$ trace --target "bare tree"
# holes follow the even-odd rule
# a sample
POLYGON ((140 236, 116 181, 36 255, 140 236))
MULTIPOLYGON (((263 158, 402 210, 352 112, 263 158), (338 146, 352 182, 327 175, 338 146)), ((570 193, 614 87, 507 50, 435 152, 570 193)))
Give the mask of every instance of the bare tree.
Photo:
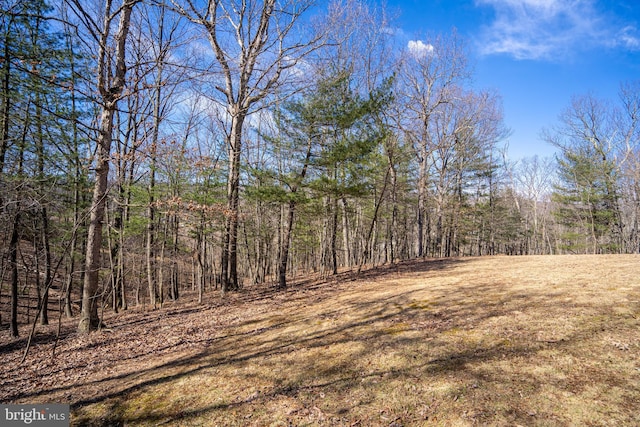
POLYGON ((148 112, 133 111, 129 114, 141 114, 150 121, 145 130, 145 136, 139 139, 145 140, 147 147, 146 152, 149 163, 147 192, 148 196, 146 242, 146 259, 147 281, 149 292, 150 306, 154 308, 163 301, 162 284, 162 263, 156 264, 158 227, 160 220, 156 205, 158 201, 156 184, 158 172, 158 148, 163 142, 162 128, 165 120, 171 111, 175 97, 175 93, 180 83, 187 78, 186 64, 175 64, 170 60, 176 51, 185 40, 183 40, 184 20, 178 15, 168 13, 166 5, 151 6, 144 4, 139 8, 133 24, 138 34, 135 43, 135 63, 148 64, 149 68, 137 82, 148 90, 139 95, 149 101, 148 112))
POLYGON ((624 148, 617 137, 619 130, 615 125, 615 110, 609 101, 599 99, 591 95, 573 97, 569 107, 560 115, 560 124, 544 135, 545 139, 560 150, 558 161, 558 173, 559 181, 553 196, 560 206, 555 215, 568 227, 578 233, 566 234, 568 242, 565 248, 572 251, 579 250, 587 250, 593 253, 608 252, 618 252, 621 248, 621 242, 623 226, 620 214, 619 183, 620 166, 619 159, 624 152, 624 148))
POLYGON ((209 0, 201 7, 190 1, 172 0, 174 9, 204 30, 214 54, 219 74, 213 77, 211 96, 224 106, 227 119, 226 132, 228 151, 227 210, 221 265, 222 292, 238 289, 237 262, 237 241, 239 216, 240 168, 244 125, 250 114, 271 95, 283 90, 291 75, 286 71, 293 69, 303 57, 316 48, 318 38, 303 40, 300 32, 295 36, 293 31, 300 16, 312 6, 313 0, 258 1, 238 0, 209 0))
POLYGON ((621 172, 621 187, 622 204, 621 209, 623 217, 624 228, 623 241, 625 252, 635 253, 640 251, 640 81, 625 83, 621 85, 619 97, 621 102, 621 107, 616 117, 616 126, 618 130, 620 151, 619 160, 621 172))
POLYGON ((465 50, 455 33, 448 37, 440 36, 426 42, 419 40, 409 42, 405 54, 399 74, 398 92, 405 114, 402 125, 406 136, 413 146, 418 163, 417 256, 424 256, 427 245, 428 227, 426 204, 428 196, 428 183, 431 155, 437 143, 434 119, 440 109, 451 101, 455 93, 454 88, 468 77, 465 50))
POLYGON ((125 86, 126 64, 126 43, 132 10, 138 0, 123 0, 119 7, 114 7, 113 0, 106 0, 102 14, 102 27, 98 24, 85 2, 78 0, 67 0, 70 7, 98 45, 97 66, 97 87, 101 111, 99 129, 96 142, 97 148, 95 164, 95 179, 88 232, 85 265, 86 271, 82 299, 82 309, 78 330, 85 333, 95 329, 99 326, 98 308, 99 272, 101 264, 102 228, 105 210, 114 119, 118 102, 121 98, 125 86), (112 38, 111 33, 116 22, 119 22, 116 33, 112 38))
POLYGON ((549 244, 548 227, 548 214, 549 198, 552 188, 555 171, 555 161, 550 157, 541 158, 534 156, 521 159, 511 172, 515 175, 512 179, 517 192, 521 196, 523 203, 518 203, 518 207, 527 222, 526 226, 530 233, 529 242, 527 242, 528 254, 541 254, 551 252, 552 248, 549 244))

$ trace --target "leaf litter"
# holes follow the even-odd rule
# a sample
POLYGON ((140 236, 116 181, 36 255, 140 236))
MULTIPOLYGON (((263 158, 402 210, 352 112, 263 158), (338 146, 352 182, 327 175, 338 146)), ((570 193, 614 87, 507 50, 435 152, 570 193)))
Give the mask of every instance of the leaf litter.
POLYGON ((0 352, 5 368, 0 375, 0 400, 4 403, 64 402, 73 405, 72 425, 487 425, 640 425, 637 403, 640 399, 640 258, 636 255, 592 256, 495 257, 416 261, 369 270, 355 281, 349 271, 329 281, 305 277, 282 293, 267 287, 253 287, 232 295, 208 294, 202 305, 189 296, 151 312, 138 308, 105 316, 106 330, 86 336, 75 333, 75 320, 62 319, 60 339, 52 356, 57 326, 39 327, 26 363, 19 364, 26 339, 12 340, 4 333, 0 339, 0 352))

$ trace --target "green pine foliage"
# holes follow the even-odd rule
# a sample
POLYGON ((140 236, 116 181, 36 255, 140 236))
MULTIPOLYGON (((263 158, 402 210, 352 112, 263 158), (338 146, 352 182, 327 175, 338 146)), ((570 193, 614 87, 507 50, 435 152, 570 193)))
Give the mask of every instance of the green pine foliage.
POLYGON ((556 219, 566 230, 561 236, 563 249, 574 252, 615 253, 619 248, 614 236, 615 231, 619 226, 618 221, 619 213, 617 207, 616 179, 615 166, 613 162, 599 156, 597 152, 588 148, 576 147, 574 151, 566 151, 558 160, 559 182, 555 187, 553 195, 553 200, 558 206, 554 213, 556 219))

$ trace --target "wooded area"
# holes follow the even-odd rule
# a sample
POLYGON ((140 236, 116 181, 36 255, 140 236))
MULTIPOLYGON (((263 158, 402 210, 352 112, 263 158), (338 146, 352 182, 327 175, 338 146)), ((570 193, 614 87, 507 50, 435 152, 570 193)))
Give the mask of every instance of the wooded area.
POLYGON ((603 100, 590 95, 575 95, 558 121, 544 132, 544 139, 558 148, 557 158, 526 158, 513 161, 507 156, 508 124, 504 123, 499 93, 474 88, 466 44, 456 33, 430 35, 404 46, 395 39, 392 15, 369 2, 294 0, 170 0, 66 0, 53 5, 41 0, 0 0, 0 151, 1 327, 9 326, 12 336, 19 335, 18 324, 35 318, 48 324, 49 292, 56 289, 65 316, 79 316, 79 331, 87 332, 100 326, 100 310, 125 310, 132 304, 155 308, 188 292, 229 292, 264 282, 283 289, 290 278, 312 273, 323 276, 421 257, 587 253, 636 253, 640 248, 640 82, 621 82, 619 99, 603 100))

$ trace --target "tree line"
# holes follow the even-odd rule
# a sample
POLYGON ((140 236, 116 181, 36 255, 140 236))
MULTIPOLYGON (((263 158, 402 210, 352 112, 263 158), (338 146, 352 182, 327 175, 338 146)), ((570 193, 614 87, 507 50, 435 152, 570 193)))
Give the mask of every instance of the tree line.
POLYGON ((100 327, 100 309, 125 310, 132 304, 155 308, 187 292, 229 292, 263 282, 284 289, 291 278, 315 273, 323 276, 421 257, 582 253, 628 253, 640 250, 640 152, 638 144, 639 82, 622 83, 618 100, 601 100, 590 94, 574 97, 555 125, 545 130, 542 138, 557 148, 557 157, 509 160, 505 142, 509 137, 498 92, 474 88, 467 46, 454 30, 407 42, 396 31, 389 11, 368 2, 293 0, 99 0, 65 0, 55 5, 42 0, 0 0, 0 210, 2 324, 16 337, 20 319, 48 323, 49 291, 55 291, 65 316, 79 315, 79 331, 87 332, 100 327))

